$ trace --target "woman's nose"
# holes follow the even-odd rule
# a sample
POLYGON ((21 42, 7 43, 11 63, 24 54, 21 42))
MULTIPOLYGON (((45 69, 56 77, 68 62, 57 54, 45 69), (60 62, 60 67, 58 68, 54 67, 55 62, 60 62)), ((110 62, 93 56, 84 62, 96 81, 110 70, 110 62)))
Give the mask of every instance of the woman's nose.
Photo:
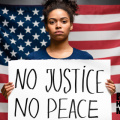
POLYGON ((59 21, 56 23, 56 27, 61 27, 61 23, 59 21))

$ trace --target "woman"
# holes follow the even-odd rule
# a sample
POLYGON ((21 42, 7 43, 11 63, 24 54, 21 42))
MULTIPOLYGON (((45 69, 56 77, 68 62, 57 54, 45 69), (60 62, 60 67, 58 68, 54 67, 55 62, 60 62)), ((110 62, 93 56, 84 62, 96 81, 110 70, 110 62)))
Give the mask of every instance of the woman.
MULTIPOLYGON (((43 22, 45 23, 46 31, 49 32, 51 39, 51 41, 50 46, 49 46, 45 49, 34 52, 30 54, 27 58, 28 59, 59 59, 57 58, 66 59, 93 59, 93 57, 88 53, 84 51, 79 50, 70 46, 68 42, 68 36, 70 32, 73 28, 73 23, 74 19, 73 15, 78 15, 75 13, 79 8, 75 0, 48 0, 43 4, 44 8, 43 13, 44 17, 45 17, 43 22)), ((14 88, 14 85, 10 82, 4 85, 1 91, 4 97, 7 99, 11 92, 14 88)), ((112 80, 108 80, 108 81, 106 84, 106 85, 112 96, 115 92, 115 86, 112 80)))

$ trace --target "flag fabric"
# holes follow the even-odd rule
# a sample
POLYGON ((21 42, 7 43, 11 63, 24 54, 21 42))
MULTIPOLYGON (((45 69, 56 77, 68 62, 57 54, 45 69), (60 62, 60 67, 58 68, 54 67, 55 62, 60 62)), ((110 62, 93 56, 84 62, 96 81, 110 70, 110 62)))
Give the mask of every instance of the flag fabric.
MULTIPOLYGON (((112 108, 112 120, 118 120, 120 119, 120 115, 116 113, 116 95, 120 90, 120 34, 120 4, 116 5, 83 5, 79 4, 80 10, 80 11, 76 12, 80 14, 74 18, 73 30, 70 32, 69 37, 69 43, 71 46, 81 50, 84 50, 90 53, 94 58, 95 59, 110 59, 111 61, 111 78, 115 84, 116 86, 116 93, 111 97, 112 101, 111 100, 112 108)), ((50 36, 45 30, 45 26, 43 22, 41 21, 45 18, 42 14, 43 6, 39 5, 29 5, 29 1, 27 6, 22 4, 24 3, 17 5, 8 5, 0 4, 0 89, 1 89, 4 84, 8 82, 8 61, 11 60, 25 59, 27 55, 29 55, 31 52, 36 51, 45 47, 49 46, 50 42, 50 36)), ((7 120, 8 118, 8 102, 2 95, 0 90, 0 119, 1 120, 7 120)))

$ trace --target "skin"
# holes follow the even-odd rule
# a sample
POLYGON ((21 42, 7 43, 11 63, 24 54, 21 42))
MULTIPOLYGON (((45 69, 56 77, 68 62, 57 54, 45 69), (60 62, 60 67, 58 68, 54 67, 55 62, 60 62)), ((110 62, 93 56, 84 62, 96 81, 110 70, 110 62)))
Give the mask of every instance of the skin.
MULTIPOLYGON (((70 23, 70 19, 69 16, 66 11, 65 11, 61 9, 56 9, 54 10, 49 13, 47 25, 45 25, 46 31, 49 32, 49 33, 51 37, 51 41, 50 46, 49 46, 46 48, 47 52, 51 57, 58 58, 64 58, 68 57, 72 54, 73 50, 73 48, 69 45, 68 41, 68 37, 70 30, 74 29, 73 28, 73 23, 70 23), (54 32, 59 30, 65 32, 61 35, 56 35, 54 32), (64 19, 60 19, 64 17, 65 17, 64 19), (54 18, 55 19, 50 19, 50 18, 54 18)), ((10 82, 5 84, 4 83, 3 89, 2 87, 1 92, 6 99, 8 99, 9 96, 14 88, 14 86, 12 82, 10 82)), ((112 96, 115 93, 116 89, 114 82, 112 80, 108 79, 106 83, 105 83, 107 88, 109 91, 112 96)))
POLYGON ((47 52, 51 57, 58 58, 64 58, 68 57, 72 54, 73 50, 73 48, 69 45, 68 40, 68 36, 70 32, 71 29, 72 31, 73 27, 73 23, 70 23, 70 19, 68 13, 65 11, 61 9, 56 9, 52 11, 51 11, 48 16, 47 25, 45 25, 47 33, 48 31, 51 37, 51 41, 50 46, 46 48, 47 52), (61 35, 58 35, 54 33, 56 31, 62 31, 65 32, 61 35), (52 19, 53 18, 55 19, 52 19))

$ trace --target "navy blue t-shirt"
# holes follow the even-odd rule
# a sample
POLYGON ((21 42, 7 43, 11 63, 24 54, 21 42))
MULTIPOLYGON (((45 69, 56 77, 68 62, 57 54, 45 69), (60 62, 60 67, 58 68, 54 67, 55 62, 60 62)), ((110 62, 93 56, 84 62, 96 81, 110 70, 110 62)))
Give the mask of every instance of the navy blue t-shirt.
POLYGON ((46 48, 42 49, 41 49, 37 51, 33 52, 32 53, 28 55, 26 59, 32 60, 45 59, 93 59, 93 58, 88 52, 76 49, 77 48, 73 48, 73 52, 69 57, 63 58, 54 58, 49 55, 46 50, 46 48))

